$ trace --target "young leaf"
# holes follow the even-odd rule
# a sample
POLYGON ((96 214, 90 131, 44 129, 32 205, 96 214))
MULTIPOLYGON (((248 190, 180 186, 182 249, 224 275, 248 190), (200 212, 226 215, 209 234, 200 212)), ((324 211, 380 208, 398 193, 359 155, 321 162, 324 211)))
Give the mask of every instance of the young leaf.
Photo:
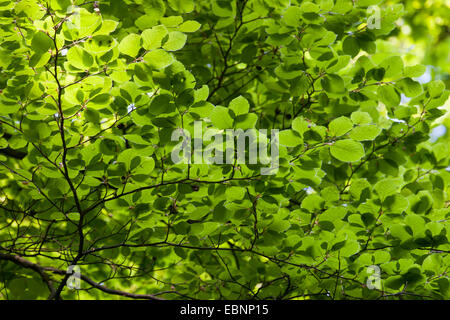
POLYGON ((185 43, 186 43, 187 37, 184 33, 177 31, 173 31, 168 34, 168 39, 163 46, 164 49, 168 51, 175 51, 179 50, 184 47, 185 43))
POLYGON ((333 136, 341 136, 345 134, 350 131, 353 127, 353 123, 352 122, 349 118, 343 116, 332 120, 329 124, 328 128, 329 126, 330 135, 333 136))
POLYGON ((213 124, 216 128, 221 129, 229 129, 233 128, 233 120, 229 112, 228 108, 226 108, 222 106, 216 106, 212 111, 210 117, 213 124))
POLYGON ((144 57, 144 61, 151 67, 158 70, 166 68, 174 62, 174 60, 173 56, 164 50, 162 49, 157 49, 147 53, 144 57))
POLYGON ((373 140, 380 134, 382 129, 377 126, 377 125, 368 124, 364 124, 359 126, 358 126, 351 130, 350 134, 349 132, 349 137, 354 140, 359 141, 369 141, 373 140))
POLYGON ((359 142, 349 139, 340 140, 333 144, 330 148, 331 155, 337 159, 344 162, 355 162, 361 159, 365 154, 363 145, 359 142))
POLYGON ((141 38, 139 35, 135 34, 130 34, 123 38, 119 45, 119 48, 120 52, 132 57, 136 57, 138 53, 141 48, 141 38))
POLYGON ((231 101, 229 105, 229 108, 233 111, 236 116, 248 113, 249 111, 249 104, 247 100, 244 97, 240 96, 231 101))

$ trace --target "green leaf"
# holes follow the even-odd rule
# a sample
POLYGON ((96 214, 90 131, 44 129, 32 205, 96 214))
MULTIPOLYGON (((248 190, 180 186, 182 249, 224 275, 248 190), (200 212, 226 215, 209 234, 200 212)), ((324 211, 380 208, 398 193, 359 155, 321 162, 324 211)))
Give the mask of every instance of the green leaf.
POLYGON ((151 67, 155 69, 163 69, 171 65, 174 61, 174 60, 173 56, 169 53, 162 49, 157 49, 147 53, 144 57, 144 61, 151 67))
POLYGON ((165 11, 166 9, 165 4, 163 0, 147 0, 142 2, 146 15, 153 17, 154 19, 158 19, 164 16, 165 11))
POLYGON ((75 46, 71 48, 70 48, 67 53, 67 59, 70 64, 77 68, 82 70, 86 70, 90 68, 93 64, 94 63, 94 59, 91 54, 90 54, 80 46, 75 46))
POLYGON ((408 200, 403 196, 400 194, 394 194, 396 195, 388 196, 383 203, 383 207, 384 207, 386 212, 399 213, 401 213, 408 208, 409 204, 408 200))
POLYGON ((350 36, 349 36, 345 38, 343 42, 343 49, 344 53, 345 53, 353 57, 354 57, 359 53, 360 49, 359 45, 357 41, 354 37, 350 36))
POLYGON ((426 223, 424 219, 419 215, 415 214, 408 214, 405 219, 405 221, 406 225, 410 227, 413 231, 413 235, 416 236, 420 235, 425 229, 425 225, 426 223))
POLYGON ((150 143, 142 138, 140 135, 134 134, 126 134, 128 135, 124 135, 124 138, 128 140, 130 142, 140 145, 149 145, 150 143))
POLYGON ((159 25, 161 26, 156 26, 150 29, 147 29, 142 32, 141 37, 143 41, 143 47, 147 50, 153 50, 161 47, 162 46, 163 40, 168 34, 168 32, 165 26, 159 25))
POLYGON ((95 34, 96 35, 108 35, 116 30, 116 29, 119 24, 119 22, 112 20, 103 20, 102 23, 100 30, 96 31, 95 34))
POLYGON ((123 38, 120 43, 119 48, 120 52, 132 57, 136 57, 139 52, 141 48, 141 38, 139 35, 135 34, 130 34, 123 38))
POLYGON ((52 48, 54 44, 52 40, 48 35, 41 31, 38 31, 33 37, 31 43, 31 47, 34 51, 41 52, 45 52, 52 48))
POLYGON ((362 197, 361 196, 365 190, 368 190, 370 193, 371 187, 371 186, 367 180, 363 178, 364 179, 357 179, 353 180, 350 186, 349 191, 352 196, 353 197, 358 200, 362 197))
POLYGON ((313 194, 310 194, 304 198, 301 204, 301 208, 305 209, 311 212, 321 209, 321 208, 324 203, 324 199, 314 192, 313 194))
POLYGON ((101 94, 100 94, 91 99, 90 100, 89 106, 92 107, 96 108, 96 109, 105 107, 105 106, 109 105, 109 104, 111 100, 111 95, 107 93, 103 93, 101 94))
POLYGON ((215 106, 211 113, 210 118, 214 126, 219 129, 229 129, 233 128, 233 119, 229 113, 229 109, 222 106, 215 106))
POLYGON ((247 113, 249 114, 244 114, 240 115, 235 118, 235 126, 233 126, 237 129, 243 129, 243 130, 255 128, 256 124, 258 120, 258 116, 256 114, 252 113, 247 113))
POLYGON ((297 65, 292 65, 290 66, 283 64, 275 68, 275 74, 280 78, 286 80, 291 80, 296 78, 300 78, 302 77, 304 73, 297 65))
POLYGON ((120 153, 117 159, 117 162, 121 162, 125 164, 127 170, 133 169, 135 167, 140 164, 140 157, 137 151, 133 149, 126 149, 120 153))
POLYGON ((415 65, 413 66, 406 66, 404 69, 404 76, 407 77, 414 78, 419 77, 425 73, 426 69, 427 68, 423 65, 415 65))
POLYGON ((402 185, 402 180, 399 178, 387 178, 377 182, 374 186, 374 189, 378 194, 382 200, 391 195, 397 194, 402 185))
POLYGON ((289 6, 283 15, 282 20, 285 24, 289 26, 296 27, 301 25, 302 13, 303 13, 300 7, 294 6, 289 6))
POLYGON ((169 6, 174 10, 180 13, 188 13, 193 11, 194 9, 194 1, 192 0, 168 0, 169 6))
POLYGON ((330 74, 326 76, 327 77, 321 79, 321 82, 322 86, 327 92, 339 94, 344 93, 346 91, 343 79, 339 76, 334 74, 330 74))
POLYGON ((360 246, 357 240, 347 240, 345 243, 344 247, 340 250, 340 256, 346 258, 344 257, 349 257, 355 254, 360 250, 360 246))
POLYGON ((405 78, 396 83, 396 86, 404 93, 406 97, 414 97, 422 93, 422 87, 420 83, 411 79, 412 78, 405 78))
MULTIPOLYGON (((133 175, 134 180, 140 181, 144 181, 149 178, 155 167, 155 162, 153 158, 148 157, 144 157, 137 167, 133 169, 133 175)), ((130 161, 130 168, 132 168, 131 164, 133 163, 133 159, 136 159, 132 157, 132 161, 130 161)))
POLYGON ((310 123, 303 118, 304 117, 298 117, 294 119, 292 123, 292 129, 299 133, 302 136, 310 127, 310 123))
POLYGON ((376 5, 380 3, 382 1, 380 0, 359 0, 357 3, 358 6, 364 7, 368 7, 372 5, 376 5))
POLYGON ((403 61, 400 57, 396 56, 391 57, 387 58, 378 66, 385 69, 385 78, 395 78, 400 77, 403 73, 403 61))
POLYGON ((201 26, 201 24, 196 21, 192 20, 188 20, 188 21, 183 22, 178 28, 179 31, 189 33, 196 32, 201 26))
POLYGON ((360 111, 356 111, 351 114, 351 120, 352 120, 354 124, 368 124, 372 122, 372 119, 369 113, 360 111))
POLYGON ((383 79, 385 75, 385 69, 383 68, 371 68, 367 73, 366 78, 369 79, 374 79, 378 81, 384 80, 383 79))
POLYGON ((43 53, 39 52, 33 54, 30 59, 30 67, 37 68, 41 67, 47 64, 51 57, 51 54, 48 52, 43 53))
POLYGON ((297 132, 289 129, 287 130, 283 130, 279 132, 279 143, 282 145, 289 147, 295 147, 301 145, 302 145, 303 141, 302 139, 297 132))
POLYGON ((339 191, 336 186, 329 186, 331 187, 327 187, 322 190, 321 193, 322 198, 326 200, 331 202, 338 201, 340 198, 339 191))
POLYGON ((276 220, 267 228, 270 230, 272 230, 278 232, 283 232, 290 228, 291 226, 290 222, 286 220, 276 220))
POLYGON ((231 201, 240 200, 244 199, 244 198, 246 194, 246 189, 242 187, 231 186, 226 189, 225 193, 227 201, 231 201))
POLYGON ((439 97, 443 92, 445 88, 445 84, 440 80, 436 80, 438 81, 433 81, 427 84, 427 89, 430 94, 431 97, 434 98, 439 97))
POLYGON ((171 95, 167 94, 162 94, 155 97, 150 104, 149 109, 149 113, 153 115, 158 115, 167 114, 175 111, 175 106, 172 101, 173 101, 171 95))
POLYGON ((363 157, 365 153, 363 145, 359 142, 349 139, 340 140, 333 144, 330 148, 331 155, 337 159, 344 162, 355 162, 359 160, 363 157))
POLYGON ((332 120, 329 124, 328 128, 329 126, 330 135, 333 136, 341 136, 345 134, 350 131, 353 127, 353 123, 352 122, 349 118, 343 116, 332 120))
POLYGON ((233 18, 235 15, 236 9, 234 3, 232 2, 220 0, 213 0, 211 8, 214 15, 224 18, 233 18))
POLYGON ((309 1, 305 1, 307 2, 302 2, 300 7, 303 12, 308 13, 315 13, 319 12, 320 8, 316 4, 309 1))
POLYGON ((248 113, 249 111, 249 107, 250 107, 248 102, 243 96, 239 96, 231 101, 229 105, 229 108, 233 111, 236 116, 248 113))
POLYGON ((306 75, 301 75, 303 76, 297 77, 295 78, 290 81, 290 92, 292 96, 300 96, 304 95, 307 91, 309 87, 310 84, 306 75))
POLYGON ((377 90, 377 94, 380 100, 388 107, 395 107, 399 105, 401 97, 400 96, 393 86, 387 85, 382 85, 384 86, 379 86, 377 90))
POLYGON ((328 221, 332 222, 338 220, 342 220, 345 216, 348 210, 346 208, 342 207, 331 207, 333 208, 329 208, 322 213, 319 221, 328 221))
POLYGON ((371 141, 373 140, 381 133, 382 129, 376 125, 369 124, 365 124, 356 127, 350 132, 349 137, 354 140, 361 141, 371 141))
MULTIPOLYGON (((39 4, 34 1, 30 0, 23 0, 21 1, 16 3, 14 7, 14 11, 15 11, 23 16, 23 14, 24 14, 31 19, 36 20, 38 20, 42 18, 45 14, 45 10, 41 9, 43 8, 39 6, 39 4)), ((12 6, 8 9, 6 6, 6 10, 10 10, 13 8, 12 6)), ((7 2, 3 2, 4 4, 7 2)))
POLYGON ((169 32, 168 39, 163 46, 164 49, 168 51, 175 51, 179 50, 184 47, 185 43, 186 43, 187 37, 184 33, 177 31, 169 32))

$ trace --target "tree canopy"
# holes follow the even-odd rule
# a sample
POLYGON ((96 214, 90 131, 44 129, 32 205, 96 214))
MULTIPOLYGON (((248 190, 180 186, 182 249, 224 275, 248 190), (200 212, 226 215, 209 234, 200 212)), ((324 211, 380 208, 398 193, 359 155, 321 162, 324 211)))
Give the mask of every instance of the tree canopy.
POLYGON ((425 1, 366 0, 99 0, 25 0, 0 2, 0 299, 403 299, 449 299, 450 167, 448 101, 448 11, 440 9, 444 2, 425 1), (182 128, 192 133, 197 120, 203 128, 279 130, 279 166, 273 174, 261 175, 262 163, 201 164, 172 162, 171 153, 178 142, 171 139, 172 133, 182 128), (81 285, 76 291, 67 286, 73 276, 67 269, 80 273, 81 285), (430 134, 439 125, 448 132, 434 137, 430 134), (419 46, 408 53, 401 49, 411 43, 419 46))

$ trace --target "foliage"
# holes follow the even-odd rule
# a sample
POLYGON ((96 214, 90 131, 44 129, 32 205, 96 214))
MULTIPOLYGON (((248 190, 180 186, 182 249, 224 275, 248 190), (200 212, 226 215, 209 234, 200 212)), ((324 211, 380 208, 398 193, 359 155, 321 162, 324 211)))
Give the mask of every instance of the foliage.
POLYGON ((429 0, 425 1, 409 0, 406 1, 390 0, 394 3, 404 3, 406 12, 402 19, 402 25, 392 32, 399 44, 402 51, 406 55, 408 59, 416 60, 429 66, 432 72, 449 86, 450 80, 449 52, 450 40, 450 5, 448 1, 438 0, 429 0))
POLYGON ((121 297, 153 299, 200 299, 398 299, 449 299, 449 200, 450 184, 448 135, 433 142, 428 138, 435 120, 444 115, 442 107, 450 95, 442 81, 418 82, 426 67, 406 64, 399 55, 379 50, 405 10, 401 3, 386 5, 380 0, 238 0, 234 1, 214 0, 104 0, 92 2, 61 0, 0 1, 1 20, 0 77, 0 296, 5 299, 46 298, 56 299, 121 297), (205 128, 281 129, 279 171, 274 175, 260 176, 261 164, 174 164, 169 156, 176 142, 171 141, 171 132, 180 127, 191 131, 197 119, 205 128), (69 265, 81 266, 82 290, 70 290, 66 285, 69 265), (370 5, 381 5, 381 29, 370 29, 367 25, 370 5), (368 266, 380 266, 382 287, 367 288, 368 266))

